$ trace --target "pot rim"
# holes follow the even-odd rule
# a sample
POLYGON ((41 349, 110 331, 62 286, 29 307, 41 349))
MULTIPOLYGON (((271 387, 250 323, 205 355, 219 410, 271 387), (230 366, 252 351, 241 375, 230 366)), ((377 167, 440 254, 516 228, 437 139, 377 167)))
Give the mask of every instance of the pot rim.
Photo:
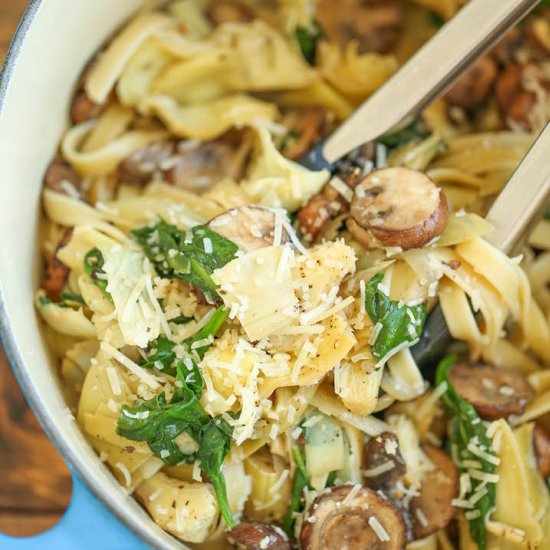
MULTIPOLYGON (((0 280, 0 339, 11 367, 28 403, 44 431, 56 448, 67 465, 74 471, 90 490, 112 514, 136 535, 149 545, 155 548, 165 548, 169 546, 160 544, 157 536, 148 528, 146 523, 142 524, 129 518, 123 508, 118 508, 110 498, 108 489, 97 483, 94 475, 90 473, 83 461, 73 453, 62 432, 56 425, 54 418, 41 408, 39 395, 26 369, 24 357, 17 345, 16 338, 11 326, 5 302, 3 286, 0 280)), ((26 37, 37 17, 44 0, 30 0, 20 21, 11 42, 0 73, 0 117, 3 112, 13 73, 26 37)))

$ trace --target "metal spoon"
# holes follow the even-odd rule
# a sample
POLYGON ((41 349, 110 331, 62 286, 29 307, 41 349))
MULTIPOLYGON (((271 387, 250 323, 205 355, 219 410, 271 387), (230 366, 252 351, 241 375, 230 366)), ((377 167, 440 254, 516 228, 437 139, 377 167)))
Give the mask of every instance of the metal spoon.
POLYGON ((373 141, 421 111, 444 93, 461 74, 482 54, 488 49, 509 29, 531 10, 540 0, 473 0, 464 7, 432 38, 390 79, 330 136, 318 144, 300 160, 301 164, 313 170, 326 169, 334 170, 336 161, 360 145, 373 141))
MULTIPOLYGON (((484 238, 505 253, 512 254, 519 252, 531 230, 547 210, 550 199, 550 163, 548 157, 550 150, 550 123, 548 123, 528 152, 495 202, 487 215, 487 219, 496 228, 484 238)), ((413 356, 420 368, 430 367, 443 355, 452 339, 447 327, 441 308, 438 304, 431 313, 426 323, 420 340, 411 350, 413 356)))

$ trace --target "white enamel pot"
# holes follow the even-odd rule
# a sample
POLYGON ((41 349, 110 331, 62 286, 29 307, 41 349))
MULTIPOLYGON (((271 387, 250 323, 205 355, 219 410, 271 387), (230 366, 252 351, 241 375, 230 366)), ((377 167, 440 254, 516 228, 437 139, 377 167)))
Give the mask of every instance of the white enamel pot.
MULTIPOLYGON (((17 378, 42 426, 67 463, 93 494, 101 500, 115 516, 149 546, 161 549, 186 548, 154 523, 149 516, 119 484, 90 447, 64 402, 54 365, 41 334, 40 326, 33 304, 33 296, 39 282, 40 268, 39 245, 40 193, 44 172, 58 145, 59 140, 68 121, 68 105, 80 72, 91 56, 112 33, 142 4, 142 0, 31 0, 8 53, 0 82, 0 322, 4 345, 17 378)), ((90 496, 81 508, 91 513, 85 518, 80 518, 81 539, 78 544, 62 538, 72 548, 136 549, 142 545, 129 531, 127 543, 111 546, 101 538, 108 530, 104 519, 97 518, 89 511, 102 506, 90 496), (89 539, 90 533, 95 533, 97 544, 92 544, 89 539)), ((17 541, 8 542, 0 536, 0 548, 19 548, 17 541)), ((65 547, 63 543, 45 543, 32 545, 44 549, 65 547)), ((79 502, 73 502, 73 519, 78 516, 79 502)), ((85 493, 79 489, 74 495, 85 493)))

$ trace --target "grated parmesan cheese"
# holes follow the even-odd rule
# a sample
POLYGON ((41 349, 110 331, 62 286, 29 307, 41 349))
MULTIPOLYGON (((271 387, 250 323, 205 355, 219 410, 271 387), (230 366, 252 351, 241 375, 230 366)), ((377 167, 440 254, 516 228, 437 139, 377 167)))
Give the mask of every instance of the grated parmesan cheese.
POLYGON ((342 505, 346 506, 352 503, 354 499, 362 488, 362 484, 355 484, 345 497, 341 502, 342 505))
POLYGON ((376 477, 393 469, 395 466, 394 461, 389 460, 375 467, 363 471, 363 475, 368 478, 371 477, 376 477))
POLYGON ((368 521, 369 525, 375 533, 378 539, 382 542, 386 542, 390 540, 389 534, 387 532, 379 521, 375 516, 371 516, 368 521))
POLYGON ((351 203, 353 196, 353 191, 342 179, 337 176, 333 176, 328 182, 330 186, 334 189, 349 203, 351 203))
POLYGON ((127 368, 131 373, 135 375, 145 384, 151 389, 155 390, 160 388, 160 384, 154 376, 138 365, 107 342, 102 341, 100 345, 100 349, 109 356, 127 368))
POLYGON ((113 394, 116 396, 121 395, 122 391, 120 381, 116 369, 111 366, 106 367, 106 372, 113 394))
POLYGON ((426 527, 429 523, 429 522, 423 511, 419 508, 415 509, 415 514, 420 524, 424 527, 426 527))

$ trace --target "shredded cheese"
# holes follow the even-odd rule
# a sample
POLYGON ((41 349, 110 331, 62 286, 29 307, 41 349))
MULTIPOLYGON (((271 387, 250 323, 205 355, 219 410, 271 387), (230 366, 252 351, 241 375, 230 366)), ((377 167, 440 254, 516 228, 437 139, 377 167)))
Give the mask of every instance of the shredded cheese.
POLYGON ((160 385, 156 378, 151 374, 131 360, 110 344, 108 342, 102 341, 99 348, 110 357, 114 359, 128 369, 131 373, 135 375, 146 385, 153 390, 159 389, 160 385))

